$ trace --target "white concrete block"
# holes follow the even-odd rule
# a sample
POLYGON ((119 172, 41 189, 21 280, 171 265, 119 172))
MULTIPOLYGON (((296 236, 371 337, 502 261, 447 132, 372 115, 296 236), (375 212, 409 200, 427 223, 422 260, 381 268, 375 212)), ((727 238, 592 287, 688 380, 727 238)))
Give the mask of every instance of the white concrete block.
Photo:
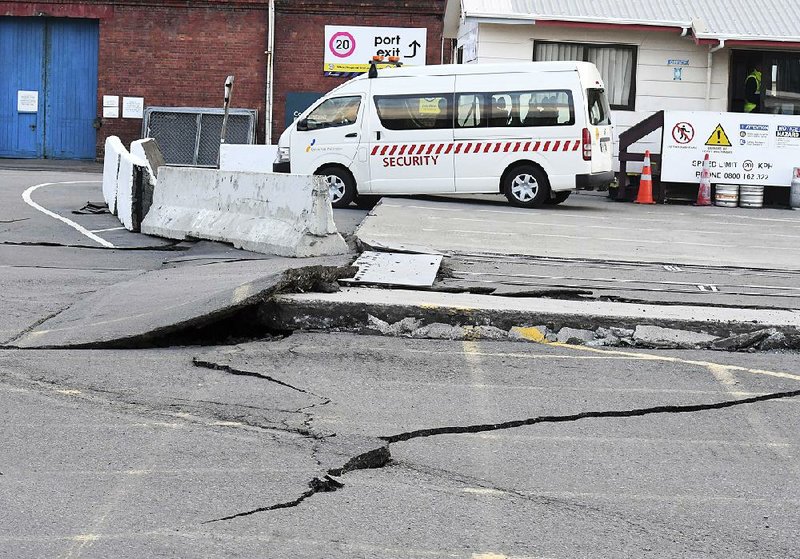
POLYGON ((267 172, 271 173, 273 170, 273 164, 277 156, 278 149, 277 145, 221 144, 220 149, 220 170, 227 171, 252 172, 267 172))
POLYGON ((143 233, 177 239, 192 237, 232 243, 237 248, 282 256, 301 257, 342 254, 347 253, 347 246, 335 227, 328 191, 321 177, 283 174, 235 172, 192 168, 164 167, 160 170, 151 208, 142 224, 143 233))
POLYGON ((111 136, 106 139, 104 155, 103 180, 102 190, 104 199, 111 213, 116 215, 117 195, 117 177, 119 172, 120 156, 122 153, 127 151, 121 141, 117 136, 111 136))
POLYGON ((152 186, 155 187, 156 179, 156 173, 154 167, 154 163, 150 161, 145 149, 145 144, 156 141, 150 138, 135 141, 131 144, 130 155, 142 162, 147 171, 147 178, 152 186))
POLYGON ((136 226, 134 214, 134 200, 138 193, 134 191, 136 187, 135 180, 135 167, 146 167, 146 162, 133 156, 126 150, 119 155, 119 169, 117 179, 117 202, 116 200, 117 217, 125 228, 130 231, 136 230, 136 226))

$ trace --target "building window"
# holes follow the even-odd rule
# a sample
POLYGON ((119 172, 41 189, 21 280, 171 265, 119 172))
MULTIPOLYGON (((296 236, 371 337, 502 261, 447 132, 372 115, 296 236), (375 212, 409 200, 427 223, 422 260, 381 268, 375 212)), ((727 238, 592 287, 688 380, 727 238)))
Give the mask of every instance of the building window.
POLYGON ((766 64, 761 65, 764 84, 762 95, 763 112, 775 114, 794 115, 800 115, 800 55, 788 53, 765 53, 766 64))
POLYGON ((635 110, 637 47, 628 45, 611 45, 536 41, 534 45, 534 61, 582 61, 594 63, 598 68, 605 84, 607 96, 612 109, 625 110, 635 110))

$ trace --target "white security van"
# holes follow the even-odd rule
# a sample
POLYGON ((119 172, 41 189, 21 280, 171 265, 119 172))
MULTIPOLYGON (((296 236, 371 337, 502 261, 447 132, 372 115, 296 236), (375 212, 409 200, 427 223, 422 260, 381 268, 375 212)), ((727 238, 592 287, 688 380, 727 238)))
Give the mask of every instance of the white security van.
POLYGON ((612 131, 609 107, 600 75, 594 64, 582 62, 532 62, 528 63, 452 65, 381 69, 372 79, 366 74, 342 84, 307 109, 281 136, 274 171, 327 176, 333 207, 345 207, 360 196, 431 194, 503 193, 514 206, 527 207, 561 203, 576 189, 592 189, 612 182, 612 131))

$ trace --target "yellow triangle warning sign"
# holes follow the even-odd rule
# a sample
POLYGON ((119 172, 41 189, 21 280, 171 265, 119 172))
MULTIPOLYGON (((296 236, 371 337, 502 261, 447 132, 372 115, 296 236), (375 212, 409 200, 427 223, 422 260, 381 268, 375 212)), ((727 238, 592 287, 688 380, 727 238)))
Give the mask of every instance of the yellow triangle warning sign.
POLYGON ((731 147, 732 145, 720 122, 705 144, 707 146, 720 146, 731 147))

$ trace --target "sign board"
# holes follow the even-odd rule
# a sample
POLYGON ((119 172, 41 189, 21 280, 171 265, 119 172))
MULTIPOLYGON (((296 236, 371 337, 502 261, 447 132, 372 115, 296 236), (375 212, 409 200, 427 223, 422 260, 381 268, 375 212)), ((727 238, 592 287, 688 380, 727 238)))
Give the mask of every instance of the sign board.
POLYGON ((19 90, 17 97, 17 111, 21 113, 38 113, 38 91, 19 90))
POLYGON ((144 115, 144 99, 141 97, 123 97, 122 108, 122 118, 142 119, 144 115))
POLYGON ((103 118, 119 118, 119 96, 111 95, 103 95, 103 118))
POLYGON ((749 185, 790 186, 793 168, 800 166, 800 116, 760 114, 705 112, 666 111, 662 152, 662 180, 670 182, 697 183, 699 179, 705 153, 710 155, 711 183, 729 183, 749 185))
POLYGON ((285 104, 285 127, 290 126, 295 119, 304 111, 324 95, 324 93, 308 92, 287 92, 285 104))
POLYGON ((331 26, 325 25, 325 42, 324 69, 325 75, 347 75, 368 72, 370 60, 375 56, 398 56, 403 65, 412 66, 426 65, 427 28, 370 27, 350 26, 331 26))

